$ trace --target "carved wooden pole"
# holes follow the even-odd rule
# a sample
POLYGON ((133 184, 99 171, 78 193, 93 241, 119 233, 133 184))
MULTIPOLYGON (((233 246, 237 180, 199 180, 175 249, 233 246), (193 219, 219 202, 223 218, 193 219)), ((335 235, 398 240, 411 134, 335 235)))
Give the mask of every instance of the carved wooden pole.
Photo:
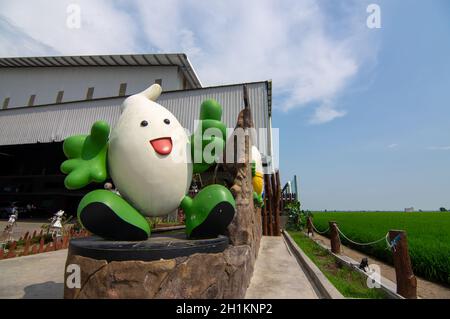
POLYGON ((266 203, 267 207, 266 208, 268 215, 268 221, 267 219, 268 225, 268 236, 273 236, 273 207, 272 202, 273 204, 272 195, 272 191, 271 180, 270 175, 266 174, 264 176, 264 182, 266 186, 265 189, 265 195, 267 199, 266 203))
POLYGON ((261 210, 262 214, 262 220, 263 230, 263 234, 265 237, 268 233, 267 212, 267 205, 266 200, 264 197, 263 200, 264 204, 261 210))
POLYGON ((278 189, 279 191, 278 185, 276 179, 276 171, 275 173, 271 175, 271 179, 273 194, 273 220, 274 224, 273 229, 274 236, 279 236, 281 235, 280 231, 279 220, 279 202, 278 189))
POLYGON ((340 254, 341 250, 340 246, 341 244, 339 234, 337 227, 337 223, 334 221, 330 221, 329 223, 330 231, 331 251, 336 254, 340 254))
POLYGON ((407 236, 405 231, 397 230, 389 230, 389 237, 390 241, 393 245, 391 249, 393 254, 393 258, 396 275, 397 289, 397 293, 406 298, 411 299, 417 299, 417 280, 413 272, 409 253, 408 248, 407 236))
MULTIPOLYGON (((234 176, 230 190, 234 196, 236 201, 236 209, 237 213, 228 228, 230 242, 234 245, 241 245, 249 243, 253 235, 248 232, 250 231, 241 225, 246 225, 254 217, 255 210, 253 202, 253 194, 250 159, 252 142, 250 129, 254 127, 251 112, 251 108, 246 86, 243 85, 244 109, 240 111, 234 133, 234 149, 233 156, 226 156, 226 150, 224 153, 224 167, 231 176, 234 176), (237 138, 239 136, 242 138, 237 138)), ((258 229, 259 235, 262 229, 258 229)))
POLYGON ((282 206, 281 203, 282 202, 281 197, 281 187, 280 174, 278 169, 275 174, 276 186, 277 184, 276 200, 277 204, 276 209, 276 218, 277 232, 277 236, 280 236, 281 234, 280 222, 281 206, 282 206))

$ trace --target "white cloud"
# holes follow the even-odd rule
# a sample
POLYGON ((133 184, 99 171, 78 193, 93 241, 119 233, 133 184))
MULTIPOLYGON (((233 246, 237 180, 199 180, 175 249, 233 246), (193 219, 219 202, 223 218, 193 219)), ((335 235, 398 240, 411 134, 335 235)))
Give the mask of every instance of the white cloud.
POLYGON ((395 143, 388 145, 388 148, 394 149, 392 148, 397 148, 399 145, 395 143))
POLYGON ((19 56, 24 54, 24 51, 32 52, 36 55, 54 55, 59 53, 56 50, 49 46, 33 38, 24 32, 20 29, 14 26, 9 20, 4 17, 0 16, 0 56, 6 57, 13 56, 19 56))
POLYGON ((428 147, 428 150, 446 151, 450 150, 450 146, 432 146, 428 147))
MULTIPOLYGON (((31 2, 17 0, 13 1, 0 0, 3 15, 7 17, 31 37, 65 54, 88 54, 141 52, 150 48, 155 52, 186 52, 204 84, 208 85, 273 79, 273 94, 285 97, 281 105, 274 105, 275 108, 287 111, 293 108, 312 105, 315 109, 315 114, 311 121, 315 123, 325 123, 345 115, 346 111, 336 109, 335 103, 368 55, 377 50, 366 50, 368 45, 365 23, 365 7, 360 5, 353 6, 362 12, 357 13, 347 9, 348 17, 333 17, 314 0, 290 0, 279 2, 265 0, 225 1, 168 0, 151 2, 142 0, 128 1, 82 0, 62 0, 58 1, 38 0, 31 2), (82 28, 73 30, 67 28, 64 23, 67 18, 66 8, 69 3, 79 3, 82 15, 82 28), (339 25, 336 19, 347 20, 345 31, 335 35, 329 25, 339 25)), ((24 49, 24 54, 33 54, 33 50, 24 49)))
MULTIPOLYGON (((66 55, 77 54, 98 54, 129 53, 137 50, 138 46, 133 35, 138 31, 131 16, 114 5, 114 2, 103 0, 60 0, 56 1, 48 0, 36 0, 32 1, 20 0, 11 1, 0 0, 1 14, 30 37, 66 55), (67 7, 73 3, 78 4, 81 10, 81 29, 69 28, 66 23, 68 18, 67 7)), ((37 55, 41 53, 25 46, 21 55, 37 55)))
POLYGON ((335 109, 329 105, 328 104, 324 104, 317 108, 316 109, 313 115, 309 120, 310 124, 323 124, 331 121, 337 118, 342 117, 346 115, 346 111, 340 111, 335 109))

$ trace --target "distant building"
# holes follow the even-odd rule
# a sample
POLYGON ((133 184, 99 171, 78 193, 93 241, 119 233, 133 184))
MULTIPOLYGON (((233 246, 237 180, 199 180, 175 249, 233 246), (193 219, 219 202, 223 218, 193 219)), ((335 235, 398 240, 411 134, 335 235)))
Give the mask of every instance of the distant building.
POLYGON ((409 207, 411 208, 405 208, 405 212, 414 212, 414 207, 409 207))

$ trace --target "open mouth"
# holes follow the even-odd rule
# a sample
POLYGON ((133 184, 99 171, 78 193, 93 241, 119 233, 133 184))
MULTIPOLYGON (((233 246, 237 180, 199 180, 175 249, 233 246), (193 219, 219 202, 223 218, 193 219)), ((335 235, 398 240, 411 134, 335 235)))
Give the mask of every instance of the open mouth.
POLYGON ((156 152, 161 155, 167 155, 171 153, 172 149, 172 141, 170 137, 165 137, 163 138, 159 138, 151 140, 150 143, 156 152))

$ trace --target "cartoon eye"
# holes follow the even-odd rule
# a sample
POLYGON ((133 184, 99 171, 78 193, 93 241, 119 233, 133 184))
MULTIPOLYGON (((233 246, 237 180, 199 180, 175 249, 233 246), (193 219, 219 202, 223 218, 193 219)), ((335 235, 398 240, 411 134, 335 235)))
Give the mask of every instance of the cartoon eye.
POLYGON ((141 127, 146 127, 148 124, 149 123, 145 120, 144 120, 140 123, 141 127))
POLYGON ((164 123, 168 125, 169 123, 170 125, 170 120, 169 119, 165 119, 164 122, 164 123))

